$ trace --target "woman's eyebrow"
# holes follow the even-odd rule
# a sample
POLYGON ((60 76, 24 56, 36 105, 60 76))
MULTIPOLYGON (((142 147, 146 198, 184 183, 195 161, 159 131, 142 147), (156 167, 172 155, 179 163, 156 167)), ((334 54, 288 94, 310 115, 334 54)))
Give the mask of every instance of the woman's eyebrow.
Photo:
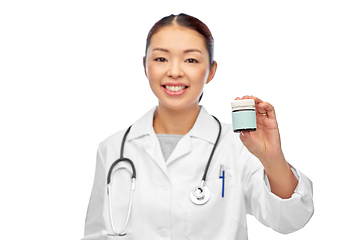
POLYGON ((170 52, 166 49, 160 48, 154 48, 153 51, 159 51, 170 52))
POLYGON ((203 53, 199 50, 197 49, 187 49, 189 50, 185 50, 184 53, 195 52, 203 53))
MULTIPOLYGON (((203 53, 199 50, 197 49, 188 49, 184 51, 184 53, 195 52, 203 53)), ((154 48, 153 51, 158 51, 169 52, 169 50, 162 48, 154 48)))

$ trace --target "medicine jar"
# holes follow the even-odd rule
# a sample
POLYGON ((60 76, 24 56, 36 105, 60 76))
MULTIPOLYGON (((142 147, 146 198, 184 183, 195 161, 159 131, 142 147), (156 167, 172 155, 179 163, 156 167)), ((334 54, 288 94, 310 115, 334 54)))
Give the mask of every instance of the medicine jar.
POLYGON ((233 130, 234 132, 249 131, 255 131, 257 127, 256 120, 255 101, 252 99, 242 99, 240 100, 236 100, 231 103, 232 111, 232 118, 233 130))

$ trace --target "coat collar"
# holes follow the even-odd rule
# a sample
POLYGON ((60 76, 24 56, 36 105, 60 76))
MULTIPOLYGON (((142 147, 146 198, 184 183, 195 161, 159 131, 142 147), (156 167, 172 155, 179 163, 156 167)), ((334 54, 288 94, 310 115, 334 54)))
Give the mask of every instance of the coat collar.
MULTIPOLYGON (((186 135, 190 135, 192 137, 199 138, 209 142, 214 145, 216 140, 219 128, 217 123, 215 119, 209 114, 202 105, 199 114, 195 123, 193 127, 186 135)), ((134 123, 129 134, 127 138, 130 141, 134 139, 140 138, 147 135, 151 135, 155 134, 153 127, 153 118, 156 107, 155 107, 150 110, 142 117, 134 123)))

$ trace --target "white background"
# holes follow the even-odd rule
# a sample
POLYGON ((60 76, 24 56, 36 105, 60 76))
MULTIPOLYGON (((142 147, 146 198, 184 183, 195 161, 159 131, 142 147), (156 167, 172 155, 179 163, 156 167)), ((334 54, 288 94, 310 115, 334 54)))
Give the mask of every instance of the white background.
POLYGON ((157 103, 144 75, 142 63, 147 33, 153 24, 162 17, 183 12, 197 17, 208 25, 215 39, 215 59, 218 63, 218 70, 212 82, 206 86, 202 103, 210 113, 215 115, 223 122, 231 122, 230 103, 236 96, 255 95, 275 105, 285 154, 289 162, 306 174, 314 183, 315 214, 304 229, 289 235, 281 235, 263 226, 252 217, 248 217, 249 239, 353 239, 358 237, 359 195, 359 104, 357 96, 360 82, 360 9, 358 1, 341 0, 265 1, 83 1, 14 1, 0 2, 0 176, 1 196, 0 201, 1 239, 80 239, 83 235, 84 223, 94 175, 97 144, 110 135, 130 125, 157 103))

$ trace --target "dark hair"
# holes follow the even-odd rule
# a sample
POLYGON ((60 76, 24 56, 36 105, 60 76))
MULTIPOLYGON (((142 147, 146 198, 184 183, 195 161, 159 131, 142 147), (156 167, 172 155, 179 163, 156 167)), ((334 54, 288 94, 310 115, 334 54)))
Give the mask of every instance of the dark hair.
POLYGON ((196 31, 202 35, 205 41, 206 46, 209 56, 210 67, 212 67, 214 60, 214 40, 212 35, 208 27, 202 22, 198 19, 186 14, 182 13, 178 15, 173 15, 173 14, 163 18, 154 24, 154 25, 150 30, 148 34, 146 42, 145 57, 146 59, 146 53, 153 35, 162 28, 166 26, 173 25, 177 25, 191 29, 196 31))

